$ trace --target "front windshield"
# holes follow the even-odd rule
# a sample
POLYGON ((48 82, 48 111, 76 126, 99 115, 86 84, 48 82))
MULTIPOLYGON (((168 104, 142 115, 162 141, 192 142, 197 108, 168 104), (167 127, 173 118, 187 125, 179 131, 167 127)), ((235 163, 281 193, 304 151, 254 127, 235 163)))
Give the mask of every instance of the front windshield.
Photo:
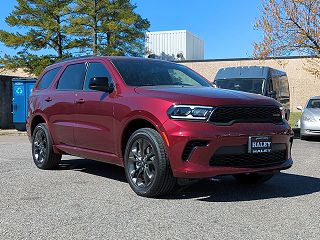
POLYGON ((168 62, 164 62, 155 60, 125 60, 117 59, 112 61, 115 67, 116 67, 126 84, 130 86, 159 86, 163 85, 176 86, 208 87, 213 87, 210 83, 202 77, 184 66, 177 64, 168 62))
POLYGON ((310 99, 307 105, 307 108, 320 108, 320 99, 310 99))
POLYGON ((219 89, 220 88, 234 90, 242 91, 252 93, 259 94, 263 94, 264 79, 245 78, 243 79, 219 79, 215 81, 215 83, 219 89))

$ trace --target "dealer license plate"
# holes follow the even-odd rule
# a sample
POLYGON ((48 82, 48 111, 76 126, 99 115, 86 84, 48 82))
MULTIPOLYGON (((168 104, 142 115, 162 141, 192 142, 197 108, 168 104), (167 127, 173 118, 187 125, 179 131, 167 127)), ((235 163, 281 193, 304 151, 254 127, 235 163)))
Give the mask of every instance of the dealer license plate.
POLYGON ((260 153, 267 153, 272 152, 272 137, 270 136, 251 136, 249 137, 248 152, 251 153, 255 153, 253 154, 260 153))

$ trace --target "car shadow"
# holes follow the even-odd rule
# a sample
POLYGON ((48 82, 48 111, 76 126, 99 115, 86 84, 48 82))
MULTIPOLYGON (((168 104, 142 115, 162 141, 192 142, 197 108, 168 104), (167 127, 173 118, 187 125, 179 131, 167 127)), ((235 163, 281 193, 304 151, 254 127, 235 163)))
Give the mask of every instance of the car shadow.
POLYGON ((320 137, 318 136, 311 136, 313 137, 309 137, 304 141, 315 142, 320 142, 320 137))
POLYGON ((250 185, 240 184, 230 176, 219 177, 212 180, 204 180, 177 191, 175 194, 166 197, 166 199, 185 199, 196 198, 201 201, 212 202, 230 202, 249 201, 265 199, 280 198, 287 198, 311 194, 313 193, 320 192, 320 179, 318 178, 294 174, 282 173, 276 175, 266 183, 257 185, 250 185))
POLYGON ((123 168, 115 165, 109 164, 102 162, 86 159, 74 159, 70 160, 62 160, 57 169, 58 170, 68 170, 79 171, 90 174, 102 177, 113 179, 122 182, 127 182, 123 168))
MULTIPOLYGON (((173 200, 184 199, 196 199, 200 201, 213 202, 230 202, 249 201, 265 199, 282 198, 287 198, 306 195, 314 193, 320 192, 320 179, 315 177, 299 175, 297 174, 281 173, 276 175, 266 183, 258 185, 250 185, 240 184, 230 176, 224 176, 211 179, 202 180, 179 188, 174 192, 168 195, 158 198, 161 199, 173 200)), ((115 180, 122 182, 127 182, 123 168, 121 167, 101 162, 85 159, 73 159, 71 160, 63 160, 59 166, 58 170, 67 170, 78 171, 115 180)))

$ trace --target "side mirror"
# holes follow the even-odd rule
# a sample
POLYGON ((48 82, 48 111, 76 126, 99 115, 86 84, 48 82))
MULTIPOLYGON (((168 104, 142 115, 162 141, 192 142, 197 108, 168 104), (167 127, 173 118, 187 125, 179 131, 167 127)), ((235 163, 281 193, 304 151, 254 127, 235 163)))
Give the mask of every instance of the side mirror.
POLYGON ((270 97, 276 99, 277 93, 277 92, 273 90, 274 91, 270 91, 269 94, 270 97))
POLYGON ((93 90, 106 92, 110 93, 114 91, 114 85, 112 81, 111 81, 106 77, 93 77, 95 78, 91 78, 89 82, 89 89, 93 90))
POLYGON ((297 106, 297 110, 302 111, 303 109, 303 107, 301 106, 297 106))

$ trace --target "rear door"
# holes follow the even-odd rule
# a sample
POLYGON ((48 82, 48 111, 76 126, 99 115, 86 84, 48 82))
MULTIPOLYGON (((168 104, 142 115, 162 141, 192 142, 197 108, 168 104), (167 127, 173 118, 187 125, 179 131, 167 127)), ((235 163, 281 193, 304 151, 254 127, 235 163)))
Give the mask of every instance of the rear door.
POLYGON ((52 95, 48 97, 47 101, 53 102, 52 103, 51 107, 47 109, 47 116, 51 116, 49 120, 51 124, 52 133, 55 140, 55 144, 62 144, 71 146, 75 146, 74 135, 74 127, 77 123, 76 108, 77 92, 81 91, 83 85, 85 73, 86 66, 84 62, 68 65, 64 70, 59 79, 56 85, 56 89, 52 91, 52 95))
POLYGON ((113 120, 114 122, 113 109, 113 98, 116 93, 109 93, 98 91, 89 90, 89 80, 94 77, 106 77, 112 80, 112 77, 104 63, 96 61, 96 62, 87 62, 87 71, 82 92, 77 92, 76 97, 77 106, 76 107, 76 114, 77 122, 74 133, 76 146, 87 149, 111 153, 115 151, 114 143, 113 120))

